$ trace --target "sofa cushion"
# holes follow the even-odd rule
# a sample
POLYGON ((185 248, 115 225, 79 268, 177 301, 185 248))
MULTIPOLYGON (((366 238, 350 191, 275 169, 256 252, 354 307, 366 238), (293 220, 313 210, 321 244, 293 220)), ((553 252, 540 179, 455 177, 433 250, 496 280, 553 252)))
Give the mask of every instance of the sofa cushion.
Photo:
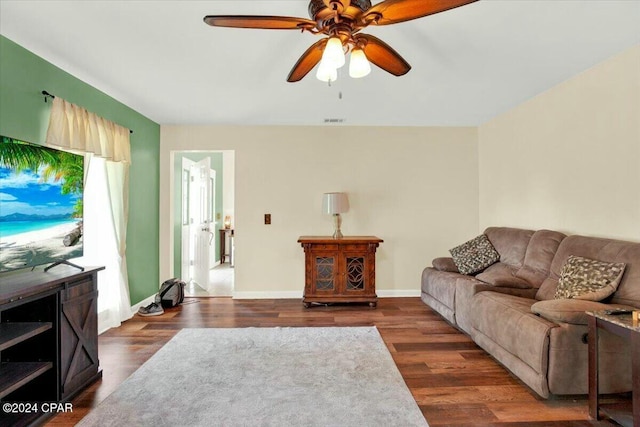
POLYGON ((440 257, 436 258, 432 261, 432 265, 436 270, 443 271, 454 272, 458 273, 459 271, 452 258, 450 257, 440 257))
POLYGON ((548 277, 552 261, 560 243, 567 235, 556 231, 544 230, 540 230, 535 232, 531 238, 527 247, 522 268, 516 274, 516 276, 527 281, 537 288, 541 285, 544 280, 548 277))
POLYGON ((527 248, 534 231, 507 227, 488 227, 484 233, 500 255, 500 261, 503 263, 513 267, 520 268, 523 264, 527 248))
POLYGON ((532 288, 531 284, 515 275, 516 271, 515 269, 501 262, 498 262, 489 267, 484 271, 476 276, 476 279, 489 284, 499 287, 508 287, 524 289, 532 288))
POLYGON ((625 271, 623 275, 616 291, 612 296, 609 302, 613 304, 618 304, 627 305, 640 308, 640 243, 634 243, 618 241, 612 241, 601 255, 607 257, 597 259, 611 260, 618 262, 624 262, 626 265, 625 271), (616 253, 615 257, 609 258, 610 251, 616 253))
POLYGON ((594 301, 571 299, 560 299, 554 300, 539 301, 531 306, 531 311, 543 317, 548 320, 555 322, 561 322, 579 325, 587 325, 588 316, 585 311, 594 311, 603 310, 612 307, 610 305, 594 301))
POLYGON ((500 255, 493 246, 486 235, 482 234, 450 250, 454 262, 460 273, 469 275, 483 270, 496 262, 500 259, 500 255))
POLYGON ((572 235, 565 238, 560 244, 551 265, 549 277, 544 281, 536 295, 536 299, 541 300, 554 299, 557 284, 563 264, 570 255, 575 255, 607 262, 621 262, 626 264, 625 272, 615 293, 611 296, 610 303, 628 305, 640 308, 640 243, 576 235, 572 235))
POLYGON ((555 299, 578 299, 596 301, 601 301, 614 293, 618 286, 625 269, 625 263, 610 263, 572 255, 571 254, 565 262, 562 268, 559 281, 556 290, 555 299))
POLYGON ((549 277, 544 280, 539 289, 536 295, 536 299, 542 301, 555 299, 555 294, 557 287, 559 276, 555 275, 556 274, 551 271, 549 277))

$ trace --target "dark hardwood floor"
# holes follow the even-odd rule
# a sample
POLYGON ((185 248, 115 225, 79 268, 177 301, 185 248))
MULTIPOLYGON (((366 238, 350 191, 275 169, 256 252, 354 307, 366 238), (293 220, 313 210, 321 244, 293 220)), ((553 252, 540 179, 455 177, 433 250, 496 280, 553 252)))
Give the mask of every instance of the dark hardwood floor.
POLYGON ((136 316, 118 328, 107 331, 99 337, 99 355, 104 377, 73 400, 73 412, 58 415, 46 424, 53 426, 72 426, 111 393, 117 386, 147 360, 182 328, 358 326, 376 326, 388 347, 401 373, 429 424, 435 426, 608 426, 617 425, 607 421, 596 422, 589 419, 586 397, 546 400, 540 398, 464 335, 421 302, 419 298, 381 298, 376 309, 363 305, 317 306, 305 310, 300 300, 233 300, 229 298, 188 298, 181 307, 166 310, 164 315, 147 318, 136 316))

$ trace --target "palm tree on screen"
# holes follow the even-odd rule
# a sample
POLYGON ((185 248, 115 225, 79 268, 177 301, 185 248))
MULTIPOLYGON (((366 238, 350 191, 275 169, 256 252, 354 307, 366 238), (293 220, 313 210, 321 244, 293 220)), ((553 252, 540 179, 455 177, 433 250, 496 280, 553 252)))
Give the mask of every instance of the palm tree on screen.
MULTIPOLYGON (((42 146, 38 146, 11 138, 2 136, 0 142, 0 165, 17 172, 29 170, 35 173, 40 172, 40 181, 45 182, 52 178, 55 182, 61 181, 61 191, 63 195, 70 194, 82 196, 84 174, 83 171, 84 161, 82 156, 61 151, 42 146)), ((73 216, 81 219, 83 212, 83 197, 78 197, 74 209, 73 216)))

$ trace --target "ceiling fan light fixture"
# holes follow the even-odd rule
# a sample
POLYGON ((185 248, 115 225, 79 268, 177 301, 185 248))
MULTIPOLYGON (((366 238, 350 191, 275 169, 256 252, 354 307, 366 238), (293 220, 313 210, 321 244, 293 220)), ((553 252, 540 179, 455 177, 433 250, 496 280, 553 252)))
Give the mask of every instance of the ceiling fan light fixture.
POLYGON ((323 61, 321 61, 318 68, 316 75, 317 79, 324 82, 329 82, 329 83, 337 81, 337 69, 330 64, 328 64, 323 61))
POLYGON ((338 37, 334 36, 330 37, 327 43, 322 56, 322 63, 329 65, 336 69, 342 67, 345 63, 345 56, 341 39, 338 37))
POLYGON ((350 77, 355 78, 359 78, 367 76, 371 71, 371 67, 369 62, 364 52, 361 48, 354 48, 351 52, 350 56, 349 73, 350 77))
POLYGON ((308 10, 310 19, 286 16, 256 15, 206 15, 203 21, 210 26, 255 29, 292 30, 324 36, 306 50, 298 60, 287 77, 287 81, 292 83, 300 81, 318 64, 322 65, 317 74, 319 79, 330 82, 337 78, 337 69, 343 67, 346 61, 345 57, 350 49, 354 49, 350 75, 356 78, 366 76, 370 71, 370 65, 364 52, 359 52, 354 48, 365 49, 371 61, 379 68, 395 76, 403 76, 411 70, 411 65, 390 46, 376 37, 360 31, 369 26, 386 26, 429 16, 472 3, 479 0, 376 0, 376 4, 372 6, 372 0, 309 0, 308 10))

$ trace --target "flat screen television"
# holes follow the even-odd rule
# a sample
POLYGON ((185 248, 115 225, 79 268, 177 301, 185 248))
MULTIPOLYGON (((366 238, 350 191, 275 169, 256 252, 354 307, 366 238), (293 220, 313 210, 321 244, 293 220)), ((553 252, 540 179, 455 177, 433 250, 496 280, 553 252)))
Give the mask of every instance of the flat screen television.
POLYGON ((69 259, 83 256, 83 195, 84 161, 83 156, 62 151, 40 145, 28 143, 0 135, 0 272, 48 264, 67 263, 69 259))

